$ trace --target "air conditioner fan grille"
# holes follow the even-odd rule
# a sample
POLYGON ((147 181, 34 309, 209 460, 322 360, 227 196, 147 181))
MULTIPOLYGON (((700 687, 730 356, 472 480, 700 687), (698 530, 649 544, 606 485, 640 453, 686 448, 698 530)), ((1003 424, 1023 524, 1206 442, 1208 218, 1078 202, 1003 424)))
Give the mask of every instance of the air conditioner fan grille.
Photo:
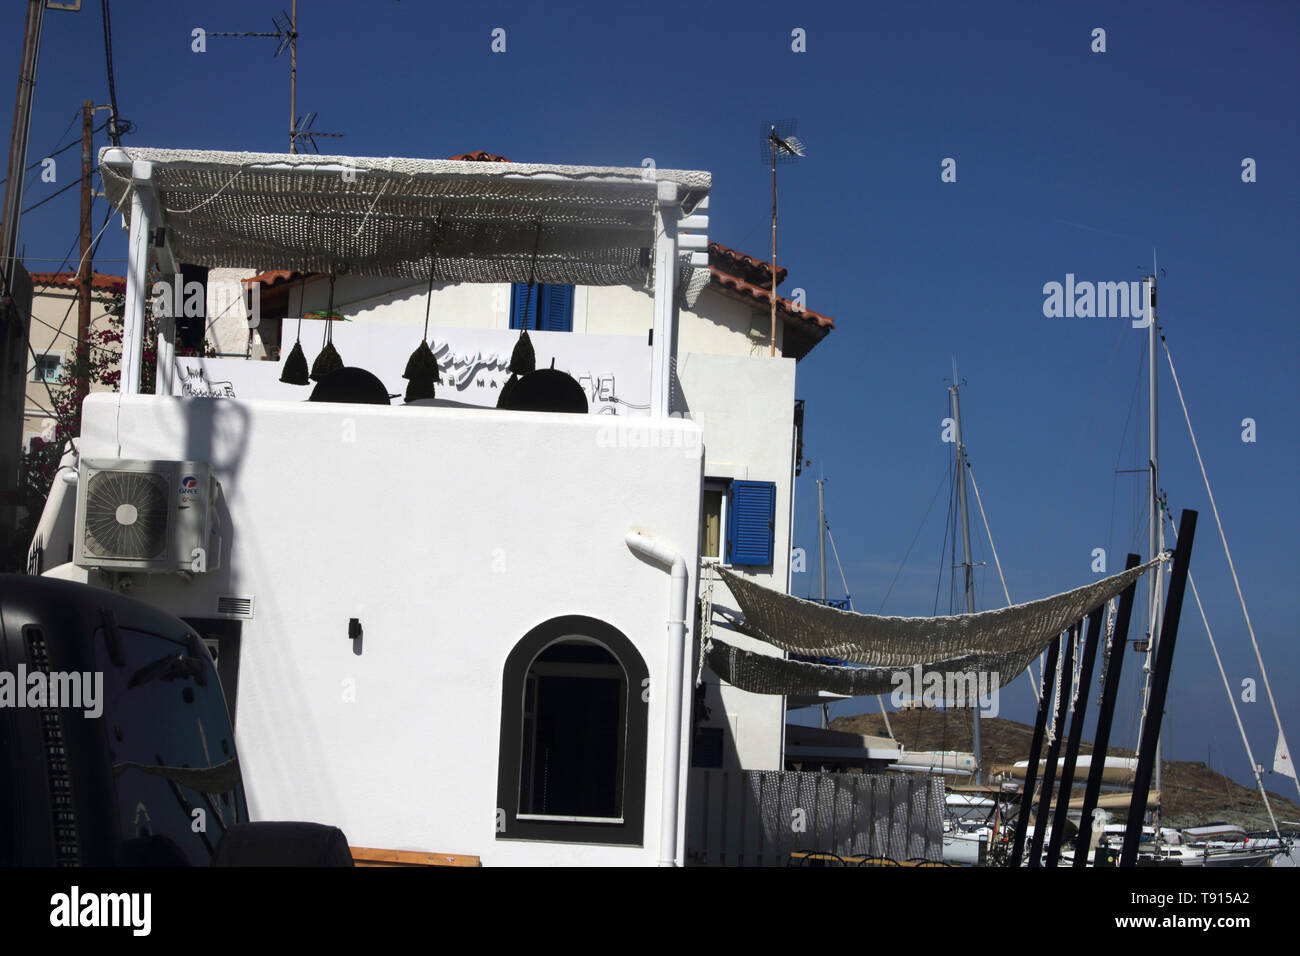
POLYGON ((87 483, 85 519, 85 551, 97 557, 151 560, 160 557, 166 550, 168 538, 168 483, 162 474, 146 472, 105 471, 92 474, 87 483))

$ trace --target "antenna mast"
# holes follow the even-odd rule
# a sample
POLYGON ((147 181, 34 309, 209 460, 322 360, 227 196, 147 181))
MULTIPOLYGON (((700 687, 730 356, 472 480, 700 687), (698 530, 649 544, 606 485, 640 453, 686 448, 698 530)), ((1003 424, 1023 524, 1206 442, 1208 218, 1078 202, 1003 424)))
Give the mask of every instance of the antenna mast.
POLYGON ((293 0, 290 14, 282 10, 272 18, 275 32, 246 32, 242 33, 210 32, 209 37, 248 38, 272 38, 277 40, 276 57, 288 50, 290 54, 290 98, 289 153, 296 154, 299 140, 304 140, 312 152, 319 152, 315 143, 315 137, 341 138, 346 134, 319 132, 311 128, 316 116, 315 111, 299 118, 296 112, 296 45, 298 37, 297 24, 297 0, 293 0))
POLYGON ((796 127, 795 120, 780 120, 763 124, 760 129, 760 143, 765 163, 770 157, 771 171, 772 214, 770 297, 770 357, 775 357, 777 285, 777 265, 776 261, 778 208, 776 182, 776 167, 778 163, 790 163, 805 155, 805 150, 800 140, 794 135, 796 127))

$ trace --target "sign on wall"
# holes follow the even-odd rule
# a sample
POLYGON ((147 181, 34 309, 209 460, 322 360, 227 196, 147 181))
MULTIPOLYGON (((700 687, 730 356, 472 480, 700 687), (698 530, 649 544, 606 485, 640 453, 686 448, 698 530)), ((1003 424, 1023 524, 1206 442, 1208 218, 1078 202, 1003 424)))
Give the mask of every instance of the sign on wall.
MULTIPOLYGON (((559 332, 529 331, 539 368, 554 367, 571 375, 583 387, 592 414, 648 416, 651 349, 640 336, 590 335, 559 332)), ((520 333, 512 329, 435 329, 432 345, 442 381, 436 388, 436 399, 420 404, 495 407, 503 385, 509 378, 509 360, 520 333)), ((182 396, 294 401, 306 401, 313 386, 288 385, 279 381, 283 363, 232 358, 176 358, 173 394, 182 396)), ((365 368, 380 379, 399 405, 407 383, 402 377, 408 357, 419 343, 419 326, 337 321, 331 337, 346 366, 365 368)), ((318 352, 324 331, 322 320, 303 320, 301 338, 309 366, 318 352)), ((285 321, 285 332, 296 331, 296 322, 285 321)))

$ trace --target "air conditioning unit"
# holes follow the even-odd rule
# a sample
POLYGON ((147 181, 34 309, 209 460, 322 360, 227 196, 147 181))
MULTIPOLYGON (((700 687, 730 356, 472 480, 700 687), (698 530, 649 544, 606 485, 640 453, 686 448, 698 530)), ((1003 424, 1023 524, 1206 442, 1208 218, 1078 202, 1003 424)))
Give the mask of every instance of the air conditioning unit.
POLYGON ((82 459, 78 476, 74 554, 74 563, 80 567, 114 571, 173 572, 206 572, 219 568, 221 540, 215 533, 218 527, 216 504, 219 487, 207 463, 102 459, 82 459))

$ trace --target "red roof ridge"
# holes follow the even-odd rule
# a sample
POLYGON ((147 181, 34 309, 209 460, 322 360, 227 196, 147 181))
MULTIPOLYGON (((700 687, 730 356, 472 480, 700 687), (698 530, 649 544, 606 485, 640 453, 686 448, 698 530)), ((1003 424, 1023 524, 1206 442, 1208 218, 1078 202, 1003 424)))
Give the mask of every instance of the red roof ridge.
MULTIPOLYGON (((34 286, 51 286, 67 288, 76 288, 78 276, 76 272, 42 272, 30 274, 34 286)), ((92 271, 91 276, 91 285, 93 289, 117 292, 125 291, 126 281, 123 277, 92 271)))
MULTIPOLYGON (((717 266, 728 274, 733 275, 755 285, 771 287, 771 264, 766 261, 735 250, 716 242, 709 241, 710 266, 717 266)), ((778 287, 788 275, 788 269, 778 266, 776 277, 778 287)))
MULTIPOLYGON (((771 303, 771 290, 746 281, 742 278, 729 274, 711 263, 710 267, 711 281, 729 289, 758 301, 770 309, 771 303)), ((813 311, 777 294, 776 299, 778 311, 784 319, 802 321, 829 331, 835 327, 835 321, 832 317, 813 311)))

